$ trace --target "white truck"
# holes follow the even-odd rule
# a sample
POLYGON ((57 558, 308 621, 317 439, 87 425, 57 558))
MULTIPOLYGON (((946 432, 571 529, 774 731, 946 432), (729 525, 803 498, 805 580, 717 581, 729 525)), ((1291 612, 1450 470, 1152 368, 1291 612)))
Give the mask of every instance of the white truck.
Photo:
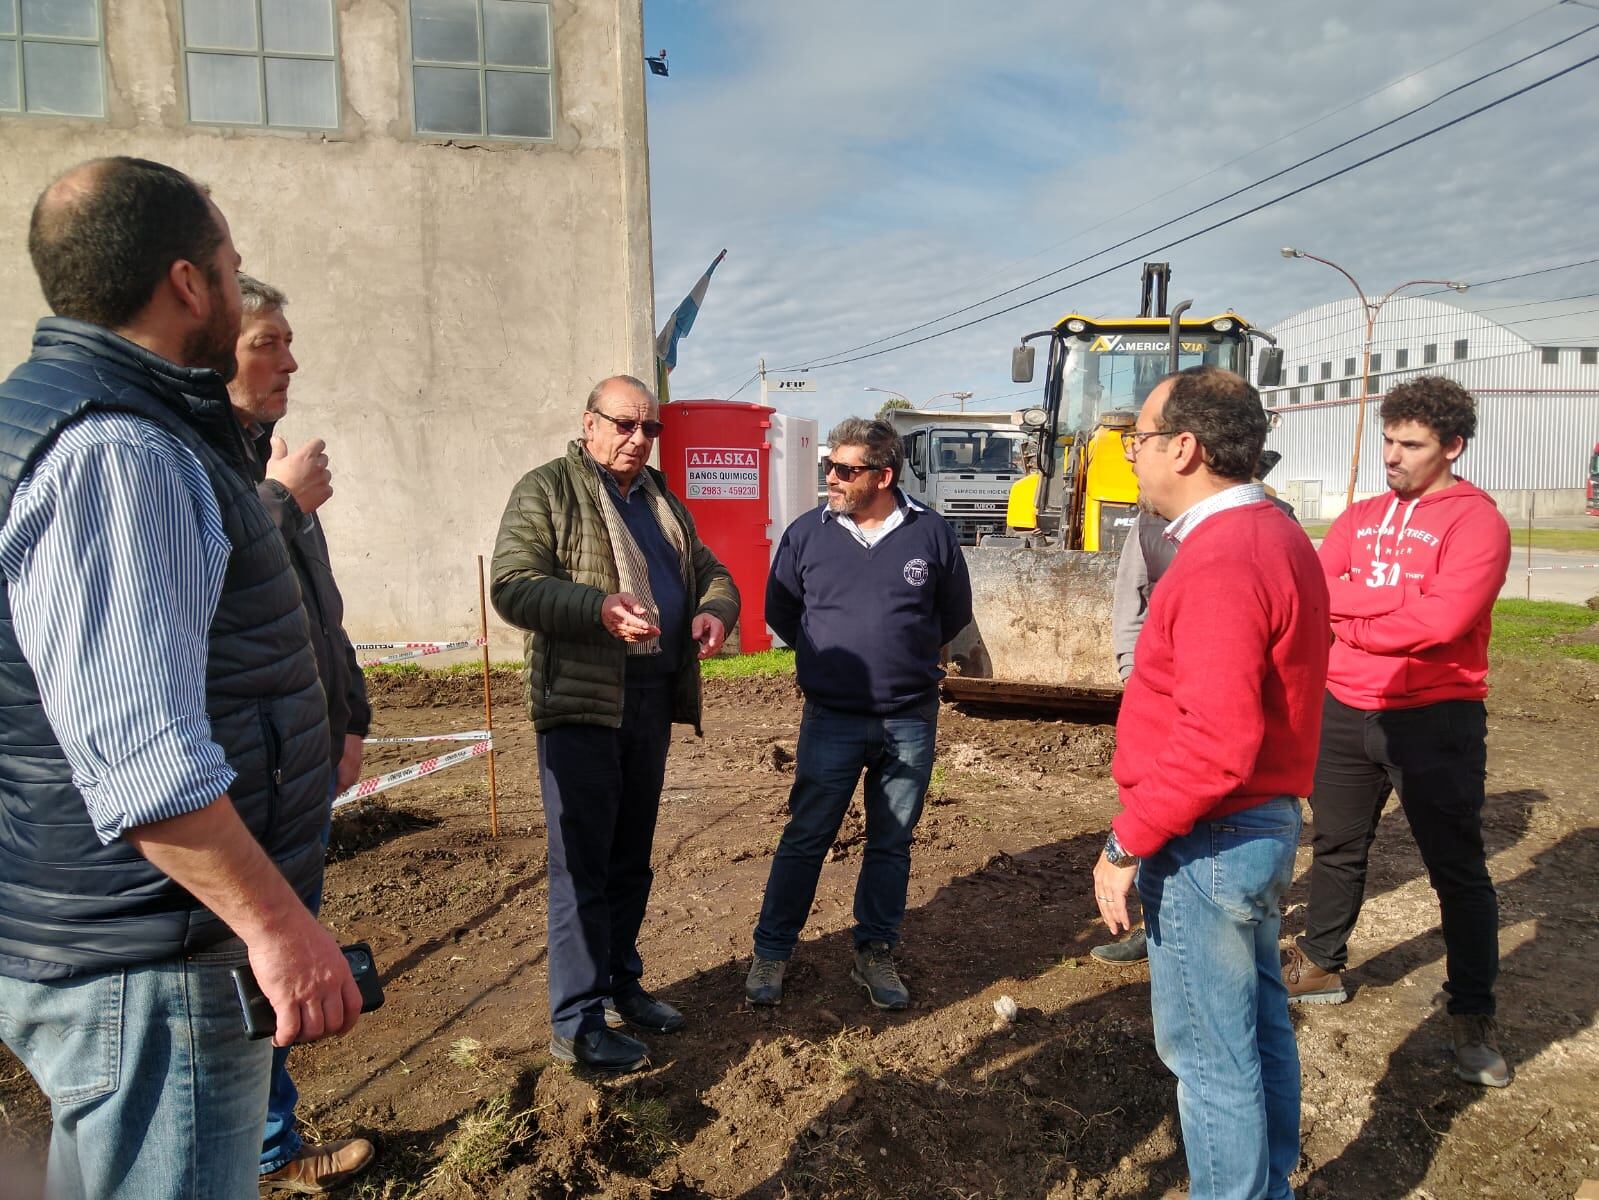
POLYGON ((904 409, 888 411, 887 418, 901 435, 907 465, 901 485, 906 494, 945 517, 955 528, 963 545, 974 545, 980 534, 1005 532, 1007 501, 1012 484, 1024 473, 1023 454, 1029 450, 1029 438, 1008 413, 955 413, 904 409))

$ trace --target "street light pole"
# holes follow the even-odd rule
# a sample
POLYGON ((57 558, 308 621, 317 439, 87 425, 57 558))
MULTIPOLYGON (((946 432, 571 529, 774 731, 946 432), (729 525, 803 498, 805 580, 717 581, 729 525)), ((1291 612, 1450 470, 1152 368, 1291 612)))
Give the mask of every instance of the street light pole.
POLYGON ((932 402, 947 396, 956 398, 960 406, 960 411, 964 412, 965 402, 972 397, 974 393, 970 391, 958 390, 936 394, 928 399, 922 408, 927 409, 932 407, 932 402))
POLYGON ((900 392, 873 386, 866 386, 863 390, 869 392, 877 392, 887 394, 898 398, 904 401, 909 408, 915 408, 914 404, 909 397, 900 392))
POLYGON ((1357 483, 1366 405, 1369 394, 1371 349, 1378 315, 1385 304, 1405 288, 1425 284, 1447 287, 1459 293, 1465 292, 1469 285, 1463 282, 1434 279, 1414 279, 1398 284, 1374 302, 1369 298, 1357 280, 1344 268, 1331 260, 1291 247, 1283 247, 1280 252, 1285 259, 1306 258, 1330 267, 1342 274, 1355 290, 1364 311, 1365 323, 1359 397, 1352 457, 1346 496, 1346 508, 1352 506, 1357 483))

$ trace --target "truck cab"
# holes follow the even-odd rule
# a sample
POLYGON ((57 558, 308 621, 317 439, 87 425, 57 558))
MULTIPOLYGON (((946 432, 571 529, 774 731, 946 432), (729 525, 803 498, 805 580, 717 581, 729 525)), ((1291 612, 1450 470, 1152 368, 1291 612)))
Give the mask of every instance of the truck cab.
POLYGON ((1029 438, 1007 415, 937 413, 913 410, 893 410, 887 415, 901 435, 906 467, 900 485, 906 495, 945 517, 955 529, 963 545, 975 545, 980 536, 1004 530, 1007 502, 1012 486, 1025 472, 1024 460, 1029 438))

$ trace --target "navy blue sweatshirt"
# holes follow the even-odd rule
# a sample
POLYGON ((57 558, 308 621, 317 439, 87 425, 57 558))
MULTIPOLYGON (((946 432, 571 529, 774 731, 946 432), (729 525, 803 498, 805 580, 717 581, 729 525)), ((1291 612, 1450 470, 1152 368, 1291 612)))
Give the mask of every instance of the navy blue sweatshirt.
POLYGON ((835 519, 824 519, 825 505, 806 513, 789 526, 780 541, 767 585, 766 618, 773 630, 796 651, 798 683, 808 699, 840 711, 879 714, 894 713, 932 698, 944 673, 939 666, 940 649, 972 620, 972 594, 966 564, 955 532, 942 517, 898 495, 905 521, 868 549, 835 519))

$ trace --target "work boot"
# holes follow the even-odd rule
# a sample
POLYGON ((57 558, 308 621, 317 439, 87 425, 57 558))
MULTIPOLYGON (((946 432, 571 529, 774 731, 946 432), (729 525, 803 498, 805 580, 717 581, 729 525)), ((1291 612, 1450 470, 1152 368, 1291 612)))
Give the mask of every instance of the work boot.
POLYGON ((1093 947, 1090 952, 1091 957, 1101 962, 1114 965, 1133 965, 1146 961, 1148 957, 1147 937, 1144 928, 1138 928, 1131 931, 1121 940, 1093 947))
POLYGON ((1459 1078, 1477 1084, 1499 1088, 1507 1087, 1511 1080, 1511 1072, 1499 1048, 1497 1040, 1497 1024, 1493 1016, 1485 1014, 1452 1014, 1450 1018, 1454 1044, 1455 1072, 1459 1078))
POLYGON ((781 1002, 783 991, 783 979, 787 961, 763 958, 756 953, 745 983, 745 994, 751 1005, 774 1006, 781 1002))
POLYGON ((332 1191, 366 1168, 374 1158, 374 1145, 364 1137, 334 1141, 321 1146, 305 1143, 291 1160, 282 1167, 261 1176, 259 1181, 261 1188, 267 1191, 282 1191, 306 1194, 317 1194, 332 1191))
POLYGON ((1287 989, 1289 1003, 1330 1004, 1344 1003, 1349 998, 1340 974, 1326 971, 1309 959, 1297 944, 1292 944, 1282 951, 1282 979, 1287 989))
POLYGON ((872 1004, 879 1009, 901 1010, 909 1007, 909 995, 895 965, 890 948, 886 942, 872 941, 857 948, 851 978, 866 989, 872 1004))

